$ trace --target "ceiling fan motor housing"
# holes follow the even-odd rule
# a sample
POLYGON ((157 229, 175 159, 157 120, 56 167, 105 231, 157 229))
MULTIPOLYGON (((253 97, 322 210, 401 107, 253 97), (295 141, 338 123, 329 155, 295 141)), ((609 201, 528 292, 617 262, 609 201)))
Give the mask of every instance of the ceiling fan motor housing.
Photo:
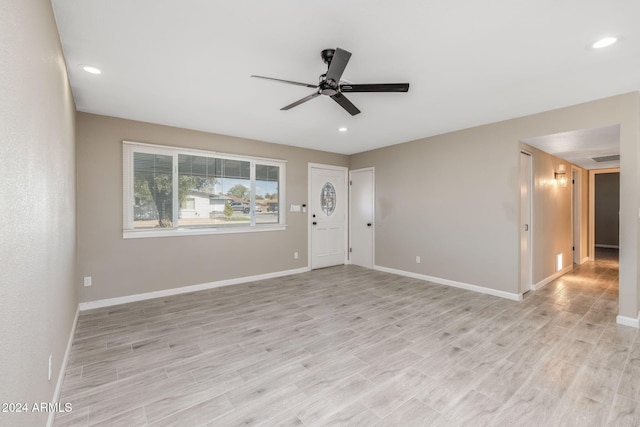
POLYGON ((332 59, 335 53, 335 49, 326 49, 321 52, 322 61, 328 65, 330 65, 332 59))
POLYGON ((335 95, 339 90, 338 83, 331 79, 327 80, 326 78, 326 74, 320 75, 320 82, 318 88, 318 93, 329 96, 335 95))

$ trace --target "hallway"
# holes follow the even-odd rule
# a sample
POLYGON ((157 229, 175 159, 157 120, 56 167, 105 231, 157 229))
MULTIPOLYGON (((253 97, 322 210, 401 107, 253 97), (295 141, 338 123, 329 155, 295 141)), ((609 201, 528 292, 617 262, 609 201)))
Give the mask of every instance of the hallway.
POLYGON ((587 262, 581 265, 575 265, 574 270, 562 276, 541 289, 525 296, 525 302, 530 298, 544 301, 562 306, 564 311, 575 315, 566 315, 576 321, 581 320, 588 323, 605 326, 609 323, 615 323, 618 312, 618 274, 619 270, 618 255, 618 249, 597 248, 595 261, 587 262))

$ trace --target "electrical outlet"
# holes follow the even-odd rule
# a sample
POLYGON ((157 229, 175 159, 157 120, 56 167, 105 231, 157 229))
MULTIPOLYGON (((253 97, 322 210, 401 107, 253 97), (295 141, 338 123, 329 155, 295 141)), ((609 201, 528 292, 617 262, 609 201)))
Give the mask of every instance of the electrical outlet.
POLYGON ((49 355, 48 366, 48 381, 51 381, 52 375, 52 354, 49 355))
POLYGON ((85 287, 92 286, 92 278, 91 276, 87 276, 85 277, 84 278, 84 285, 85 287))
POLYGON ((298 259, 299 255, 297 251, 295 252, 294 253, 294 259, 298 259))
POLYGON ((416 263, 419 264, 421 263, 421 258, 420 256, 416 256, 416 263))

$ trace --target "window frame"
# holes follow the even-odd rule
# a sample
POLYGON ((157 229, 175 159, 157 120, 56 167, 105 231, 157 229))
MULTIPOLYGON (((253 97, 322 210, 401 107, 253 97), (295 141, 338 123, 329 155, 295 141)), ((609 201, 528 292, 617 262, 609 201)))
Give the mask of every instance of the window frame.
POLYGON ((281 231, 286 229, 286 160, 264 158, 251 156, 222 153, 215 151, 151 144, 122 140, 123 152, 123 239, 137 238, 223 234, 272 231, 281 231), (250 162, 250 222, 246 224, 229 226, 223 225, 197 226, 199 227, 180 226, 179 221, 180 206, 179 201, 178 155, 191 155, 250 162), (172 182, 173 188, 172 203, 173 219, 172 223, 177 225, 170 228, 134 229, 134 153, 158 154, 172 157, 172 182), (256 165, 278 166, 278 223, 257 223, 255 210, 256 202, 256 165))

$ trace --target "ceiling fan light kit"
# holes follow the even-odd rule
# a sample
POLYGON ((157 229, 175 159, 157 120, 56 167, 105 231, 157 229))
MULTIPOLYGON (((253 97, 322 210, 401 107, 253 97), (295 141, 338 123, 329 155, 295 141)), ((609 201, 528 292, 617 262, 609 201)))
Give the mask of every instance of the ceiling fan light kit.
POLYGON ((337 48, 335 49, 326 49, 321 52, 322 61, 327 64, 328 68, 327 72, 319 76, 319 81, 318 85, 313 85, 306 83, 255 75, 250 77, 272 80, 283 83, 307 87, 316 89, 317 90, 313 93, 280 109, 282 110, 288 110, 317 97, 320 95, 327 95, 353 116, 361 112, 343 93, 370 92, 407 92, 409 88, 409 83, 356 84, 347 83, 341 80, 342 75, 349 61, 352 54, 344 49, 337 48))

